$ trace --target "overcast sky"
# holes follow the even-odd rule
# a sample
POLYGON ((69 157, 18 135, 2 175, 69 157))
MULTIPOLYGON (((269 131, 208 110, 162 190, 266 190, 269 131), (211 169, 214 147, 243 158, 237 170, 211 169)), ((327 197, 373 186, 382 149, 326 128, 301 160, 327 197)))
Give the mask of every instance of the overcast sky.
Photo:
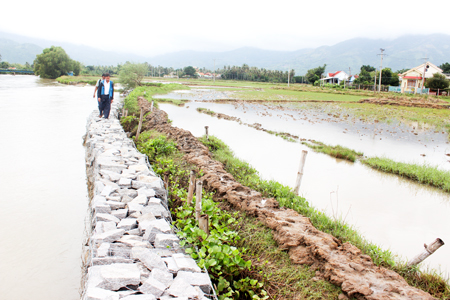
POLYGON ((358 1, 352 0, 343 1, 329 0, 306 1, 296 0, 261 1, 231 0, 226 1, 200 0, 183 1, 175 0, 97 1, 93 0, 63 1, 46 0, 34 1, 9 1, 2 3, 2 16, 0 20, 0 31, 57 41, 63 41, 92 46, 99 49, 133 53, 147 56, 182 50, 224 51, 246 46, 274 50, 291 50, 335 44, 348 39, 359 37, 392 39, 406 34, 422 34, 439 33, 450 34, 448 20, 450 13, 450 0, 411 1, 399 0, 358 1))

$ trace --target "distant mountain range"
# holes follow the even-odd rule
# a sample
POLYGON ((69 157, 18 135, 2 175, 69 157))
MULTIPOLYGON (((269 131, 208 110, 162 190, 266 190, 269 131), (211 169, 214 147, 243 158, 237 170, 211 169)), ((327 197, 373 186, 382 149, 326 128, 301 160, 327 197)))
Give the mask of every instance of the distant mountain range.
POLYGON ((389 67, 394 71, 401 69, 414 67, 422 64, 425 58, 436 65, 446 62, 450 62, 450 35, 441 34, 404 36, 393 40, 379 40, 363 38, 350 39, 332 46, 324 46, 312 49, 303 49, 295 51, 274 51, 248 47, 222 52, 182 51, 149 57, 132 54, 105 51, 86 46, 38 39, 0 32, 0 52, 3 61, 7 61, 11 63, 32 63, 36 55, 41 53, 43 49, 53 45, 63 47, 72 59, 80 61, 86 65, 115 65, 126 61, 139 62, 147 62, 151 64, 177 68, 188 66, 205 67, 212 70, 215 58, 215 68, 221 68, 225 65, 239 65, 246 64, 260 68, 284 70, 295 69, 297 75, 306 73, 308 69, 327 64, 326 71, 330 72, 341 70, 354 74, 359 72, 361 65, 380 66, 380 48, 386 49, 382 67, 389 67))

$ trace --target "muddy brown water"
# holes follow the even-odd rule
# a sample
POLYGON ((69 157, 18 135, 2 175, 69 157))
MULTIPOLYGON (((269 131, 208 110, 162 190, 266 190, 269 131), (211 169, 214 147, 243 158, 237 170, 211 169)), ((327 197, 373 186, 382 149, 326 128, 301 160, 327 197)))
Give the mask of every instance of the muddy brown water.
MULTIPOLYGON (((383 155, 397 160, 408 161, 407 158, 417 158, 411 151, 417 152, 419 161, 440 161, 439 155, 432 156, 433 151, 427 152, 426 160, 419 155, 423 150, 421 144, 414 141, 414 137, 403 140, 390 139, 376 140, 361 137, 348 128, 345 139, 339 139, 342 124, 330 122, 314 123, 305 121, 292 125, 282 113, 262 116, 258 109, 244 109, 228 104, 220 104, 201 102, 188 102, 184 108, 168 104, 160 104, 161 108, 167 112, 174 125, 190 131, 196 136, 204 135, 204 126, 209 126, 209 132, 226 142, 240 159, 244 159, 257 169, 265 179, 273 179, 293 188, 302 149, 308 151, 300 193, 315 207, 326 212, 329 216, 343 219, 357 229, 364 237, 385 249, 389 249, 400 258, 404 260, 410 259, 423 250, 423 244, 431 242, 438 237, 450 243, 450 222, 448 218, 450 211, 450 195, 438 189, 418 184, 409 180, 374 170, 363 165, 333 158, 327 155, 315 152, 303 145, 286 141, 281 138, 239 124, 233 121, 221 120, 197 112, 196 107, 205 107, 217 112, 239 117, 246 123, 258 122, 266 129, 289 132, 307 138, 311 138, 330 144, 338 140, 341 145, 359 150, 368 151, 370 155, 383 155)), ((442 273, 445 278, 450 275, 450 247, 445 245, 423 263, 422 268, 432 268, 442 273)), ((438 145, 443 148, 448 144, 444 141, 438 145)))
POLYGON ((1 192, 0 211, 0 258, 0 299, 17 300, 72 300, 79 299, 82 245, 84 237, 85 219, 88 206, 84 157, 85 153, 81 138, 85 133, 86 118, 97 106, 92 97, 93 87, 81 87, 62 85, 50 80, 43 80, 33 76, 22 76, 0 75, 0 110, 2 114, 0 121, 2 144, 0 151, 0 188, 1 192))

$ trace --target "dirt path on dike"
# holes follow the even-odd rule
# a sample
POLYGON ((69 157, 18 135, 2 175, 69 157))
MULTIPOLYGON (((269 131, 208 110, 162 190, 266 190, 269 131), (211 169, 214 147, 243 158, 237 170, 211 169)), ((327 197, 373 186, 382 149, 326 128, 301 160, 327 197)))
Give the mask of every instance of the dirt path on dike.
POLYGON ((320 231, 313 226, 308 218, 301 215, 292 209, 280 208, 278 202, 274 199, 263 198, 261 194, 235 181, 232 175, 226 172, 222 164, 212 158, 209 150, 188 131, 174 127, 168 122, 168 114, 161 110, 157 110, 147 116, 143 125, 143 130, 155 130, 165 134, 170 138, 176 141, 178 149, 185 154, 184 158, 188 162, 196 165, 203 170, 204 175, 201 179, 206 189, 215 191, 217 198, 226 200, 236 208, 258 218, 274 232, 274 237, 280 248, 289 252, 290 258, 296 264, 307 264, 316 270, 316 276, 327 280, 336 285, 340 286, 347 296, 362 299, 378 300, 385 299, 436 299, 429 294, 419 289, 409 286, 405 280, 395 272, 375 265, 369 256, 362 254, 358 248, 348 243, 343 243, 331 235, 320 231))

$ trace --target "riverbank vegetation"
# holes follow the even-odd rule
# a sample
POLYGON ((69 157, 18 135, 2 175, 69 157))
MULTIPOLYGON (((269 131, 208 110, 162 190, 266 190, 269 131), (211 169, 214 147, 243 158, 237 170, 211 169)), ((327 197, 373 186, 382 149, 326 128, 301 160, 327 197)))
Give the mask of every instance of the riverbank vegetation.
POLYGON ((359 248, 364 253, 370 256, 375 264, 382 266, 395 271, 405 278, 410 285, 417 287, 427 292, 440 299, 448 299, 450 296, 450 288, 446 281, 436 274, 432 273, 422 272, 416 268, 412 268, 406 267, 406 263, 397 261, 394 255, 389 251, 381 249, 380 247, 367 241, 355 230, 341 220, 334 218, 330 218, 323 213, 309 206, 305 199, 296 195, 290 188, 272 180, 268 181, 261 178, 256 170, 247 163, 235 157, 229 147, 220 140, 210 135, 209 139, 201 138, 201 140, 211 151, 215 159, 223 163, 227 172, 231 173, 236 180, 242 184, 262 193, 263 197, 274 197, 279 202, 280 206, 293 209, 302 215, 310 218, 313 225, 318 229, 334 236, 344 242, 349 242, 359 248))
POLYGON ((141 134, 137 142, 137 147, 141 152, 146 154, 156 173, 165 178, 168 183, 171 211, 175 220, 174 224, 178 229, 177 234, 182 239, 181 243, 201 267, 207 268, 214 285, 219 294, 219 299, 292 299, 296 298, 321 299, 337 299, 341 289, 323 280, 312 280, 315 276, 315 272, 308 267, 295 265, 291 262, 287 253, 279 249, 273 237, 272 232, 255 218, 230 210, 226 203, 214 202, 212 193, 205 193, 202 199, 203 213, 208 214, 210 221, 210 233, 209 237, 199 228, 195 219, 194 203, 188 205, 186 200, 189 174, 192 169, 201 175, 201 170, 183 160, 183 155, 177 150, 174 142, 163 135, 154 131, 146 131, 141 134))
POLYGON ((313 141, 315 142, 302 142, 302 145, 303 144, 314 150, 318 152, 324 153, 336 158, 349 160, 350 161, 355 162, 357 158, 359 158, 363 156, 363 152, 358 152, 354 150, 338 145, 335 146, 327 145, 321 142, 313 141))
MULTIPOLYGON (((157 104, 159 99, 151 97, 157 94, 164 94, 170 92, 174 90, 188 90, 189 87, 177 84, 148 83, 144 86, 140 86, 135 88, 132 92, 128 94, 124 100, 124 109, 128 110, 128 114, 137 114, 139 111, 137 97, 143 97, 150 101, 154 101, 157 108, 157 104)), ((162 102, 167 102, 169 101, 162 100, 162 102)))
POLYGON ((421 183, 426 184, 442 189, 447 192, 450 192, 450 172, 448 171, 439 170, 436 166, 420 165, 397 162, 387 158, 372 157, 360 161, 373 168, 384 172, 396 174, 413 180, 421 183))

